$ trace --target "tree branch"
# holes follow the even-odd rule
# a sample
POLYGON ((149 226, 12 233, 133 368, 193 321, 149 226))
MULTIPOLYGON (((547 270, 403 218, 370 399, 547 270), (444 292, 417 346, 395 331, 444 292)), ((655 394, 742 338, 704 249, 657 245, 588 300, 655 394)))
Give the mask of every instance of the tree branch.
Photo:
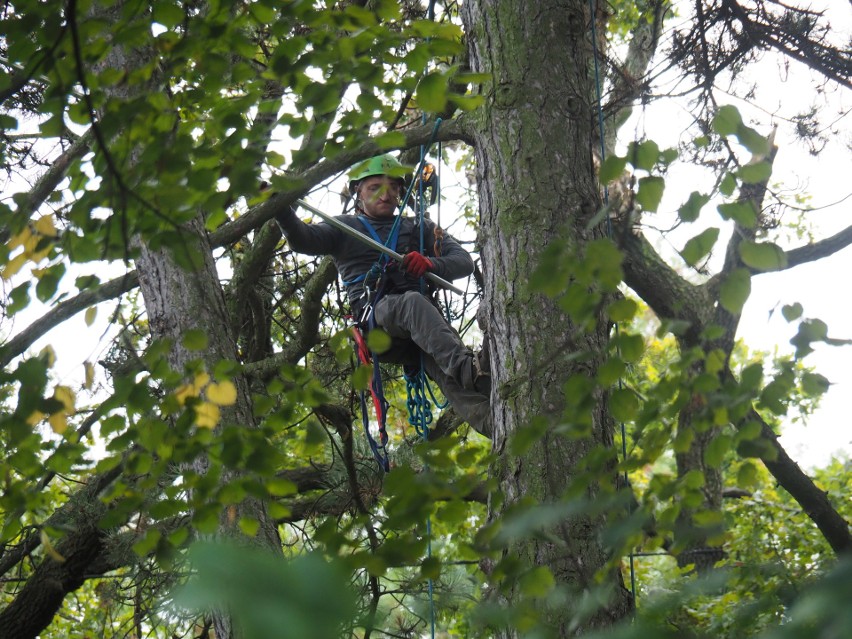
POLYGON ((774 478, 796 501, 816 525, 833 550, 838 554, 852 552, 852 537, 848 523, 839 513, 829 501, 827 493, 818 488, 814 483, 789 456, 778 440, 776 434, 756 410, 752 409, 748 415, 736 426, 741 427, 746 423, 753 421, 761 425, 761 437, 769 443, 774 454, 761 456, 761 459, 774 478))
POLYGON ((852 244, 852 226, 850 226, 830 237, 814 243, 786 251, 787 261, 787 265, 784 270, 790 269, 796 266, 818 260, 827 257, 844 249, 852 244))
POLYGON ((47 313, 35 321, 9 341, 0 347, 0 368, 8 365, 11 360, 22 353, 38 339, 49 331, 86 308, 104 301, 117 297, 139 285, 136 271, 130 271, 125 274, 96 287, 83 291, 74 297, 60 302, 47 313))
POLYGON ((244 369, 247 376, 265 379, 273 375, 283 364, 294 364, 303 358, 318 341, 319 327, 319 320, 322 309, 322 301, 324 294, 337 275, 337 271, 331 258, 324 258, 304 289, 300 309, 300 320, 295 334, 282 351, 266 359, 246 364, 244 369))
POLYGON ((625 282, 660 318, 688 321, 692 328, 700 330, 712 309, 712 302, 704 288, 691 283, 682 277, 662 259, 644 235, 628 233, 624 233, 619 239, 625 258, 623 263, 625 282))
MULTIPOLYGON (((287 182, 300 185, 274 194, 267 200, 232 222, 224 225, 211 234, 210 241, 215 246, 221 246, 234 242, 276 215, 284 212, 313 185, 317 184, 336 175, 360 161, 388 151, 387 147, 381 147, 372 140, 368 140, 353 149, 341 152, 330 159, 325 160, 300 173, 288 177, 287 182)), ((435 137, 435 141, 461 140, 470 143, 472 139, 462 118, 442 123, 435 137)), ((394 148, 407 148, 427 143, 432 136, 435 124, 428 124, 402 132, 404 140, 394 148)))

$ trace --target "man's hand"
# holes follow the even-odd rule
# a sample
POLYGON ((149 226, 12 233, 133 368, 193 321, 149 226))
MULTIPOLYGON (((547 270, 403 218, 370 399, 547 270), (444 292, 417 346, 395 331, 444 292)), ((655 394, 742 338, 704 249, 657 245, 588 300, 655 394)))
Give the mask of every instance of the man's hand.
POLYGON ((403 259, 402 268, 413 277, 418 278, 422 277, 427 271, 433 270, 434 266, 432 261, 417 251, 413 251, 406 254, 403 259))

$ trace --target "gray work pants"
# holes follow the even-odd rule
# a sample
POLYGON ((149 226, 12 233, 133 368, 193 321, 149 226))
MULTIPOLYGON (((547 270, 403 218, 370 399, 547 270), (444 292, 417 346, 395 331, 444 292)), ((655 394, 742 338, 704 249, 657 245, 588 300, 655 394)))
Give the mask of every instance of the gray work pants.
POLYGON ((478 432, 490 438, 490 398, 475 389, 474 353, 464 344, 456 331, 450 326, 436 306, 423 295, 416 291, 408 291, 403 293, 387 295, 381 298, 374 308, 375 323, 393 338, 412 341, 423 354, 423 365, 430 378, 436 382, 458 414, 478 432))

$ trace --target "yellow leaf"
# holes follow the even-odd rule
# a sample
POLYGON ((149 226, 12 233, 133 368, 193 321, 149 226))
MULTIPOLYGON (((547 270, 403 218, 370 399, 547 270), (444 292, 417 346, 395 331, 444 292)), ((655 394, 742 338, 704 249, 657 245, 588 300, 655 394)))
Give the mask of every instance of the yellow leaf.
POLYGON ((32 254, 41 238, 38 236, 31 234, 23 241, 24 253, 28 255, 32 254))
POLYGON ((51 237, 57 237, 57 232, 54 223, 52 215, 45 215, 35 222, 35 230, 41 234, 41 235, 51 237))
POLYGON ((193 386, 196 391, 196 395, 201 392, 205 385, 209 382, 210 378, 209 374, 205 372, 202 372, 197 374, 193 382, 193 386))
POLYGON ((26 420, 27 424, 31 426, 34 426, 40 422, 46 415, 40 411, 34 410, 29 416, 26 420))
POLYGON ((37 252, 33 251, 31 255, 31 258, 34 263, 38 263, 45 257, 48 255, 53 247, 53 242, 49 243, 43 248, 37 252))
POLYGON ((84 388, 88 390, 92 388, 93 383, 94 379, 94 367, 92 363, 87 361, 88 362, 84 362, 85 379, 84 384, 84 388))
POLYGON ((237 391, 235 385, 230 381, 227 380, 220 383, 213 383, 208 386, 206 390, 206 397, 213 403, 220 406, 227 406, 232 405, 236 402, 237 396, 237 391))
POLYGON ((49 537, 43 529, 40 532, 40 538, 41 544, 49 556, 56 561, 61 563, 66 561, 64 557, 58 552, 52 544, 49 537))
POLYGON ((213 428, 218 424, 220 417, 220 412, 219 407, 212 403, 208 402, 203 402, 194 407, 196 417, 195 421, 196 425, 202 428, 213 428))
POLYGON ((45 360, 45 362, 49 369, 53 367, 55 363, 56 357, 55 351, 51 345, 46 345, 40 352, 38 356, 45 360))
POLYGON ((28 260, 26 253, 21 253, 16 256, 7 262, 0 275, 3 279, 8 280, 15 275, 28 260))
POLYGON ((200 392, 209 380, 209 375, 206 373, 199 373, 195 378, 192 383, 183 385, 175 391, 175 396, 177 400, 181 405, 185 404, 187 399, 199 396, 200 392))
POLYGON ((75 394, 69 387, 59 385, 55 387, 53 397, 63 404, 65 412, 73 412, 75 404, 75 394))
POLYGON ((55 433, 60 434, 64 433, 67 428, 67 415, 63 412, 59 412, 53 414, 48 417, 48 422, 55 433))
POLYGON ((88 308, 85 313, 84 318, 85 322, 87 326, 92 326, 97 314, 97 307, 93 306, 88 308))
POLYGON ((174 394, 175 398, 182 407, 188 398, 194 397, 192 385, 182 385, 176 390, 174 394))
POLYGON ((33 235, 29 227, 25 227, 22 231, 15 236, 8 242, 7 246, 10 252, 19 246, 23 246, 29 239, 33 235))

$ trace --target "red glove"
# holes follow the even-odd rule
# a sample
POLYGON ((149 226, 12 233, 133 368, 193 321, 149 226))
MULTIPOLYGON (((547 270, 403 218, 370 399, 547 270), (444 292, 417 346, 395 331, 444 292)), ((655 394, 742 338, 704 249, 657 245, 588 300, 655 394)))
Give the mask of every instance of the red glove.
POLYGON ((428 271, 433 270, 434 266, 432 261, 417 251, 413 251, 406 254, 403 259, 402 268, 415 278, 420 278, 428 271))

